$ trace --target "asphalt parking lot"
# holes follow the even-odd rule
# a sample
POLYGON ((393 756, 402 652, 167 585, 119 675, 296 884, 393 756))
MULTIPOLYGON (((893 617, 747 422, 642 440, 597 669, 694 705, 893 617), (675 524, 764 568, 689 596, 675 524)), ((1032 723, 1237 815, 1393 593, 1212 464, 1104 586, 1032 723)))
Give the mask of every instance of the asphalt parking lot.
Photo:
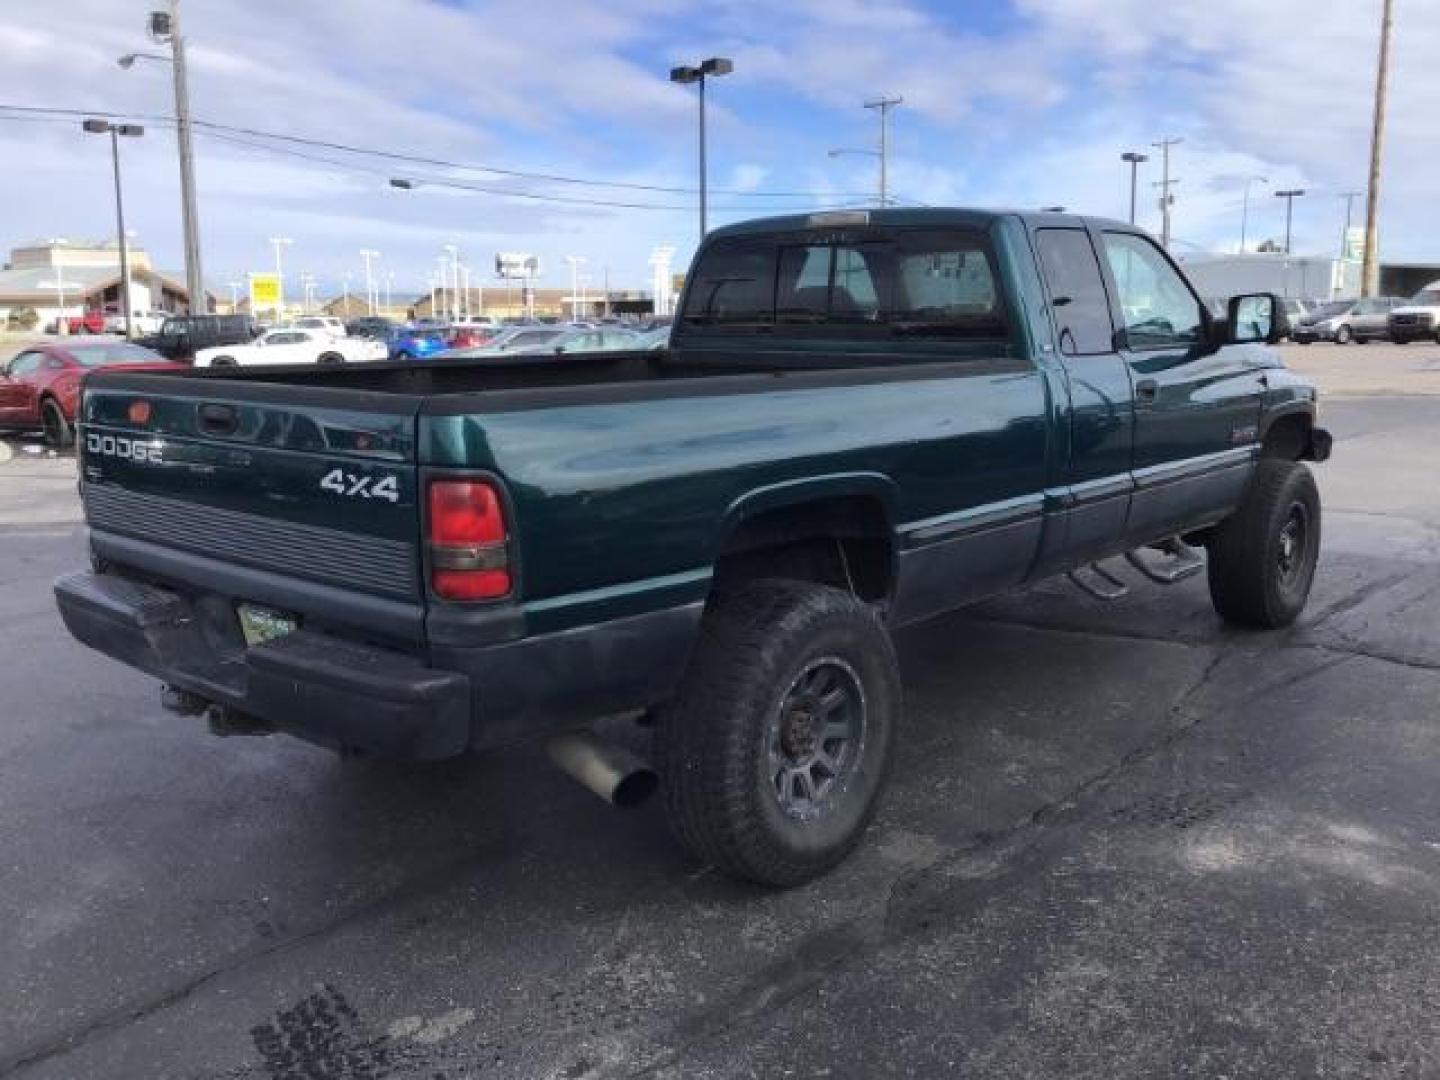
POLYGON ((28 440, 0 441, 0 891, 7 931, 0 935, 0 1078, 302 1078, 939 1076, 1016 1077, 1405 1077, 1440 1074, 1440 369, 1440 349, 1379 346, 1290 350, 1334 392, 1321 416, 1336 437, 1335 460, 1317 469, 1328 515, 1317 589, 1299 626, 1273 635, 1229 632, 1212 613, 1201 579, 1168 590, 1136 581, 1130 597, 1107 607, 1053 582, 904 634, 907 707, 895 786, 859 854, 824 880, 785 894, 744 887, 687 863, 669 839, 658 806, 614 812, 524 748, 435 766, 344 760, 285 738, 220 740, 161 710, 154 683, 71 642, 53 609, 50 579, 84 561, 72 459, 28 452, 28 440))

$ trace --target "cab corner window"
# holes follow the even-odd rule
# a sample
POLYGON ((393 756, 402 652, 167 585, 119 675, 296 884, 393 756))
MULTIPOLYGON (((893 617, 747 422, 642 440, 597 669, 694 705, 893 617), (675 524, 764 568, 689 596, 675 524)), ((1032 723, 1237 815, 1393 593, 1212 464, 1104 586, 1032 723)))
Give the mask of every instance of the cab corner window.
POLYGON ((776 248, 768 242, 721 241, 704 253, 688 289, 682 318, 685 323, 697 326, 718 325, 771 324, 774 320, 774 300, 776 273, 776 248))
POLYGON ((898 325, 952 332, 1004 336, 1005 326, 999 291, 987 250, 979 238, 924 239, 918 236, 903 240, 897 253, 893 304, 887 319, 898 325))
POLYGON ((1106 232, 1104 238, 1107 258, 1119 295, 1127 347, 1140 350, 1192 345, 1202 340, 1203 318, 1200 305, 1182 277, 1156 245, 1142 236, 1126 233, 1106 232))
POLYGON ((1049 292, 1061 353, 1071 356, 1114 352, 1114 332, 1108 299, 1097 258, 1088 234, 1083 228, 1045 228, 1036 231, 1036 241, 1045 280, 1049 292))

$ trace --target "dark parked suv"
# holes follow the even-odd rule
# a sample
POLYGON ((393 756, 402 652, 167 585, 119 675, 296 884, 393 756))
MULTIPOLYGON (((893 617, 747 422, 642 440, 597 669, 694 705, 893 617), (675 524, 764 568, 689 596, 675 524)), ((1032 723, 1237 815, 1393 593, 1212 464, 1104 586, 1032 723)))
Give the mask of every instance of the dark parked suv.
POLYGON ((158 333, 144 337, 138 343, 173 361, 192 362, 198 350, 212 347, 247 343, 257 336, 258 328, 248 314, 179 316, 166 319, 158 333))

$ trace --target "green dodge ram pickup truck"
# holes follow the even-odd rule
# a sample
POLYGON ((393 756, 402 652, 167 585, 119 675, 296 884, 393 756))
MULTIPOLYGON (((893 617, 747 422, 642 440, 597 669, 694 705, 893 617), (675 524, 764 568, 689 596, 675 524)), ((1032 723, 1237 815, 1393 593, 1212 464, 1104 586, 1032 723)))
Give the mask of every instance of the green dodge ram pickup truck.
POLYGON ((1285 329, 1273 296, 1234 297, 1224 321, 1214 320, 1170 258, 1144 233, 1121 223, 1049 213, 885 209, 769 219, 718 229, 704 240, 686 284, 669 351, 90 377, 84 396, 79 463, 93 567, 56 582, 57 604, 78 640, 162 679, 169 708, 208 716, 218 733, 285 732, 343 751, 436 758, 542 738, 559 765, 619 803, 637 799, 658 779, 678 838, 699 857, 749 879, 787 886, 821 874, 853 848, 874 813, 896 749, 902 693, 889 631, 1060 572, 1101 598, 1119 592, 1113 556, 1160 582, 1207 568, 1213 605, 1232 624, 1273 629, 1295 619, 1310 590, 1320 541, 1320 502, 1306 462, 1326 459, 1331 438, 1315 424, 1316 392, 1267 349, 1285 329), (639 710, 653 721, 654 773, 585 728, 596 717, 639 710))

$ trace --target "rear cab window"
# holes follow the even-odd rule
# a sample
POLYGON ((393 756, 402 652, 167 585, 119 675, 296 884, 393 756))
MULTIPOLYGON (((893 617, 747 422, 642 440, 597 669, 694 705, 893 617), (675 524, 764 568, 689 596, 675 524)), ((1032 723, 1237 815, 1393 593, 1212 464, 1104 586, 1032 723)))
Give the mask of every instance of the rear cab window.
MULTIPOLYGON (((681 316, 682 331, 714 344, 724 337, 763 333, 774 341, 765 348, 782 350, 808 340, 866 344, 867 356, 876 356, 875 343, 924 338, 1008 343, 1010 335, 1003 294, 990 241, 980 231, 915 229, 871 236, 761 237, 718 240, 703 254, 692 277, 681 316)), ((954 350, 896 350, 894 358, 958 359, 954 350)))

